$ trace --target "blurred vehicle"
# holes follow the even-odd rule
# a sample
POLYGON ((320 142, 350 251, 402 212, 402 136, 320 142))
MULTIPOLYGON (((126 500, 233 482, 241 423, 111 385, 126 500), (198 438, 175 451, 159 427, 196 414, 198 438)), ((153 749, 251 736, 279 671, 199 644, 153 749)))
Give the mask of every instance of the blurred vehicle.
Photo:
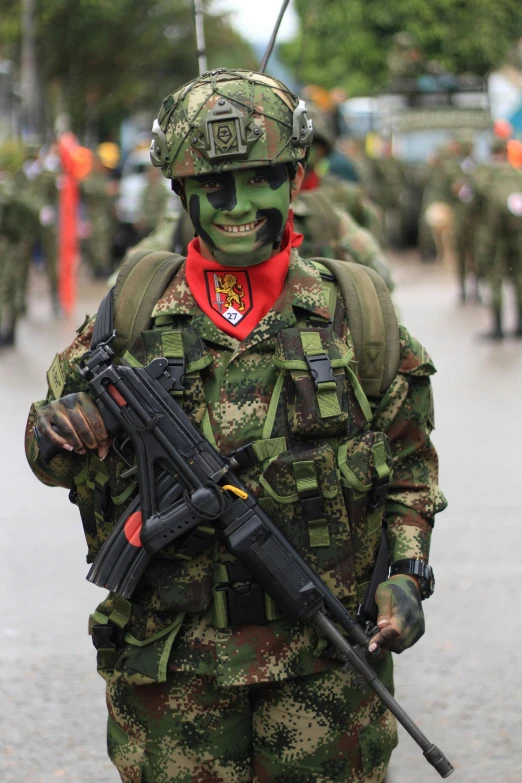
MULTIPOLYGON (((114 243, 114 253, 117 260, 123 258, 127 249, 135 244, 142 238, 135 225, 138 216, 142 195, 147 183, 147 172, 151 166, 149 148, 136 149, 128 155, 123 165, 119 185, 119 191, 116 203, 116 211, 117 225, 114 243)), ((171 195, 168 204, 168 213, 174 215, 178 214, 181 210, 181 203, 178 197, 173 194, 170 187, 170 181, 162 177, 165 188, 171 195)))

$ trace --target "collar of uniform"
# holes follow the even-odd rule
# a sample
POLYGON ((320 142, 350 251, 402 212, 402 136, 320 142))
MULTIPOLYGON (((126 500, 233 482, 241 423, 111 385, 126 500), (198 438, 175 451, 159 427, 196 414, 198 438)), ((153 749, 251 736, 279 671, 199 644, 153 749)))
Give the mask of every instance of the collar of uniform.
POLYGON ((282 293, 269 312, 244 340, 238 344, 233 358, 251 348, 256 344, 276 334, 283 329, 294 326, 297 322, 295 308, 306 310, 329 321, 330 315, 319 272, 311 262, 301 258, 294 247, 291 252, 289 269, 282 293))
POLYGON ((191 317, 191 325, 204 340, 235 350, 241 342, 221 331, 199 307, 190 291, 186 277, 186 262, 183 263, 178 272, 156 304, 152 312, 152 318, 162 315, 167 315, 171 314, 189 316, 191 317))
POLYGON ((301 258, 294 247, 291 252, 289 269, 282 293, 270 311, 242 342, 222 332, 198 306, 188 286, 184 263, 154 308, 152 317, 170 314, 192 316, 191 324, 203 339, 233 349, 236 356, 283 329, 294 326, 297 322, 294 308, 308 311, 329 321, 330 315, 319 272, 311 262, 301 258))

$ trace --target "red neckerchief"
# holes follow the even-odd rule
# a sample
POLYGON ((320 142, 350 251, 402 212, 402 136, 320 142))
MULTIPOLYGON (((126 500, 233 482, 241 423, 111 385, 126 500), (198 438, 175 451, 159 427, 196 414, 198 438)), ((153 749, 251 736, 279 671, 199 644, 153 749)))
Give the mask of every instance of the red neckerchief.
POLYGON ((281 294, 289 267, 291 248, 300 246, 304 235, 293 233, 293 219, 291 215, 286 224, 279 253, 266 261, 252 267, 228 268, 213 260, 207 260, 201 255, 199 237, 189 242, 186 263, 186 278, 191 292, 198 305, 220 330, 242 342, 268 312, 281 294))
POLYGON ((301 190, 304 191, 314 190, 318 188, 320 184, 320 179, 316 172, 312 168, 306 172, 305 177, 301 186, 301 190))

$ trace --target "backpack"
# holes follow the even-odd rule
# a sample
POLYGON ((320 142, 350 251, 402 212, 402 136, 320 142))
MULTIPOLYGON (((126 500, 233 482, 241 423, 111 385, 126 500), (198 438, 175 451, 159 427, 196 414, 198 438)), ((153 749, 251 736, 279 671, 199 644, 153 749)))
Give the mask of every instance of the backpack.
MULTIPOLYGON (((400 345, 398 324, 390 294, 383 279, 370 268, 355 263, 323 258, 308 259, 315 265, 321 276, 326 293, 330 294, 338 285, 345 304, 348 325, 353 341, 360 384, 367 397, 378 397, 388 389, 397 372, 400 360, 400 345)), ((184 261, 184 257, 172 252, 143 250, 133 253, 121 268, 115 285, 101 303, 95 322, 91 348, 108 339, 117 330, 112 346, 117 356, 122 356, 133 344, 141 332, 149 328, 153 309, 184 261)))

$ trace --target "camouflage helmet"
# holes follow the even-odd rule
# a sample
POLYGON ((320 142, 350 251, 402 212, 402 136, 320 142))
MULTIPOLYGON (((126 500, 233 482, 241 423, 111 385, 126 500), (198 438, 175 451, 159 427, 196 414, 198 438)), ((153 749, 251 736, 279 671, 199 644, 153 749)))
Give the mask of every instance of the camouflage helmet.
POLYGON ((312 124, 308 117, 305 104, 280 81, 268 75, 245 70, 218 69, 208 72, 186 84, 164 100, 157 119, 153 125, 150 151, 152 164, 161 168, 165 177, 173 179, 189 177, 210 173, 296 162, 304 159, 313 137, 312 124))

